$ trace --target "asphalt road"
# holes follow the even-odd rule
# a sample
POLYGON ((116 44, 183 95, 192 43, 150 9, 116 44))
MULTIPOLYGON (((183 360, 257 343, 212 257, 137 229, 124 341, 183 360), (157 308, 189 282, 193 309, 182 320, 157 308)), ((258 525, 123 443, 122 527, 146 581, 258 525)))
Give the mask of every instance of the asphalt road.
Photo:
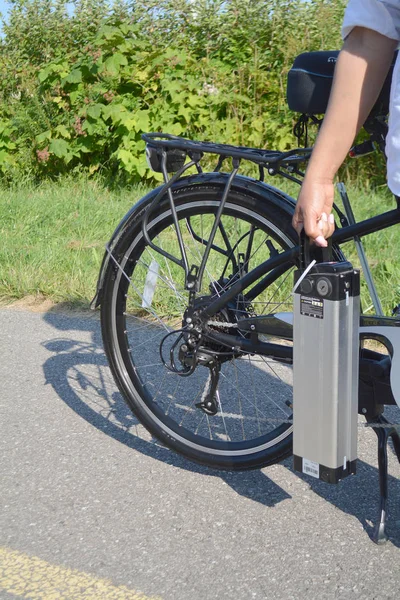
POLYGON ((389 450, 390 487, 388 544, 378 547, 370 541, 371 527, 377 516, 378 488, 375 434, 360 428, 358 474, 334 487, 292 472, 291 460, 263 470, 237 474, 214 471, 194 465, 157 444, 132 418, 112 380, 103 354, 97 314, 78 315, 55 312, 39 313, 6 309, 0 311, 1 379, 0 598, 94 598, 160 598, 164 600, 261 599, 343 598, 392 599, 398 595, 400 586, 400 470, 393 453, 389 450))

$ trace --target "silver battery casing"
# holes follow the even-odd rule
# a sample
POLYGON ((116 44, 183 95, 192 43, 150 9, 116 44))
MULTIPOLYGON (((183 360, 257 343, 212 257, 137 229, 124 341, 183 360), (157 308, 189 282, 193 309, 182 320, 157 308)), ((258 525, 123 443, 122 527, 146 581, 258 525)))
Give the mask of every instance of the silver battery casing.
POLYGON ((320 263, 313 268, 294 293, 293 388, 293 449, 295 470, 306 473, 329 483, 336 483, 346 476, 356 472, 358 403, 359 337, 360 300, 359 295, 359 272, 354 270, 350 263, 320 263))

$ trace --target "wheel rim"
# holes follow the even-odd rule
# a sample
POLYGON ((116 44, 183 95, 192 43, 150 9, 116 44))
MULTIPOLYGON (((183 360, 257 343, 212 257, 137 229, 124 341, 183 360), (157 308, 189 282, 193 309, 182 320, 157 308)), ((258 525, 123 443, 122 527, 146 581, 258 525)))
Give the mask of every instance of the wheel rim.
MULTIPOLYGON (((116 358, 128 401, 138 406, 144 415, 167 435, 195 451, 224 456, 248 455, 272 449, 290 436, 292 429, 290 423, 291 409, 287 406, 291 401, 291 367, 259 356, 244 355, 222 364, 219 385, 220 411, 212 418, 195 406, 201 399, 209 377, 209 369, 199 366, 192 376, 185 378, 169 373, 162 364, 158 352, 161 338, 169 331, 181 327, 183 313, 187 305, 187 293, 183 288, 184 271, 149 248, 143 249, 143 238, 140 230, 125 252, 116 275, 114 290, 111 299, 111 328, 116 358), (149 296, 150 306, 144 308, 144 290, 149 288, 149 275, 156 280, 155 292, 149 296)), ((234 250, 236 257, 247 247, 250 268, 268 257, 270 252, 291 247, 294 243, 265 217, 228 201, 224 211, 223 222, 233 248, 237 240, 243 239, 234 250), (252 247, 249 253, 249 231, 255 224, 252 247)), ((199 260, 205 247, 192 234, 206 239, 212 223, 217 200, 184 203, 177 209, 190 263, 199 260), (192 230, 187 228, 189 218, 192 230)), ((289 310, 291 305, 291 276, 289 272, 274 287, 251 304, 258 314, 289 310)), ((177 244, 172 225, 159 232, 160 224, 170 220, 170 211, 166 210, 149 223, 149 232, 158 232, 153 241, 168 251, 177 244)), ((206 291, 211 281, 216 281, 228 259, 217 252, 211 251, 211 259, 206 268, 202 293, 206 291)), ((220 231, 215 241, 223 248, 224 237, 220 231)))

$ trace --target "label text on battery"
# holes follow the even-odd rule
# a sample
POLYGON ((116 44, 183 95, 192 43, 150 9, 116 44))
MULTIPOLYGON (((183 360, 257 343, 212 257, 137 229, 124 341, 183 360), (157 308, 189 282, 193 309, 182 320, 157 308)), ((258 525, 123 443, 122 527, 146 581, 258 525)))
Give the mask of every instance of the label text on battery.
POLYGON ((317 298, 309 297, 301 295, 300 298, 300 311, 302 315, 311 317, 316 318, 323 319, 324 307, 323 300, 317 298))
POLYGON ((319 464, 313 461, 303 458, 303 473, 307 474, 314 477, 319 478, 319 464))

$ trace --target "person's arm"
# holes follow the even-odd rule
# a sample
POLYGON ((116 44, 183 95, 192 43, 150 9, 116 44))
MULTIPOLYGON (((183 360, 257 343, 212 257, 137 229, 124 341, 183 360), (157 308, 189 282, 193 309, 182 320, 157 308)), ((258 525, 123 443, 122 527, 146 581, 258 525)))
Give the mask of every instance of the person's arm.
POLYGON ((299 233, 304 225, 305 233, 320 246, 327 246, 326 239, 333 233, 334 227, 331 211, 334 197, 333 179, 346 156, 356 136, 376 101, 387 74, 398 42, 372 30, 356 26, 346 39, 337 61, 332 89, 327 111, 310 160, 298 199, 292 224, 299 233))

